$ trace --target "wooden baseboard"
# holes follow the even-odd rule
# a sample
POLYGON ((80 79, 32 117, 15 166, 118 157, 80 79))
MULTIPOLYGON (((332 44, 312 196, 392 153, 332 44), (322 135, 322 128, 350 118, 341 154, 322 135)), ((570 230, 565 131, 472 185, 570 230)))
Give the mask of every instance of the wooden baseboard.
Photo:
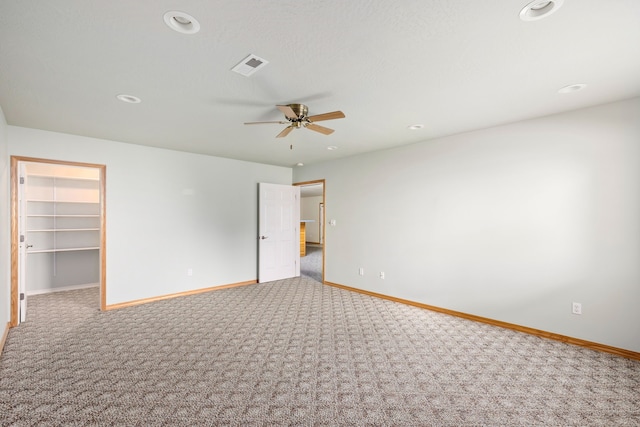
POLYGON ((5 326, 5 328, 0 339, 0 356, 1 356, 8 334, 10 327, 11 327, 10 322, 7 322, 5 326))
POLYGON ((523 326, 501 321, 465 313, 434 306, 364 290, 326 281, 323 284, 379 298, 434 311, 466 319, 491 325, 513 330, 524 333, 583 347, 593 350, 604 352, 640 361, 640 353, 628 350, 593 342, 567 336, 523 326))
POLYGON ((137 300, 121 303, 109 305, 105 306, 105 310, 111 310, 134 306, 153 302, 185 296, 198 294, 208 292, 230 288, 249 285, 256 284, 257 280, 252 280, 250 281, 242 282, 199 289, 165 295, 137 300))

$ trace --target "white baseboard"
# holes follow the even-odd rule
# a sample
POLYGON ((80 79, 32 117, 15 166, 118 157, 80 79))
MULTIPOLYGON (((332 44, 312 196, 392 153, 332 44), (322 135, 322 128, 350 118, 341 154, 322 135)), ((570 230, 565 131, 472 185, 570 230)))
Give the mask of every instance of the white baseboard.
POLYGON ((57 292, 75 290, 89 288, 94 287, 98 287, 100 283, 91 283, 87 284, 82 284, 70 286, 63 287, 53 288, 38 290, 27 291, 27 296, 57 292))

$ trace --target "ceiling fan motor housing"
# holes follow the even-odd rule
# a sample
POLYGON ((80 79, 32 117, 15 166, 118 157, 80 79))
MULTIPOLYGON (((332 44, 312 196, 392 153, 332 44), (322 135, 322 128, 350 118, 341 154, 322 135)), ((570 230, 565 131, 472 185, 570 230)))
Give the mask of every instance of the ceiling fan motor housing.
POLYGON ((308 108, 306 105, 302 104, 289 104, 288 106, 291 108, 296 115, 297 116, 297 120, 292 118, 289 118, 290 121, 298 121, 302 120, 307 117, 308 113, 308 108))

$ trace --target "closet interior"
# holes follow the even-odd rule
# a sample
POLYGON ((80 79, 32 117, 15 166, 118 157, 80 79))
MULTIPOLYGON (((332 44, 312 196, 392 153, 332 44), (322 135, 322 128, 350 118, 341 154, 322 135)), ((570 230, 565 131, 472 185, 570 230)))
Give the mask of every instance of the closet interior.
POLYGON ((92 286, 98 286, 100 278, 100 228, 101 224, 100 191, 100 172, 97 168, 44 163, 24 162, 22 177, 24 181, 21 218, 26 246, 25 257, 25 290, 28 295, 74 289, 92 286))

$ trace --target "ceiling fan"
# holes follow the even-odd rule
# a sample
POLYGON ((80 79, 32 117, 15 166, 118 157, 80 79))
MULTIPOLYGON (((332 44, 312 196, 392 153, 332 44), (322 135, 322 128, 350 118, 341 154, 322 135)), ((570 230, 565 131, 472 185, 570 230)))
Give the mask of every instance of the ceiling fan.
POLYGON ((244 122, 245 125, 277 123, 275 124, 290 124, 275 137, 280 138, 287 136, 293 129, 300 128, 305 128, 327 135, 331 134, 335 130, 315 124, 315 122, 342 118, 346 117, 343 112, 337 111, 310 116, 308 116, 308 107, 303 104, 290 104, 286 105, 275 105, 284 114, 287 121, 274 121, 252 122, 244 122))

